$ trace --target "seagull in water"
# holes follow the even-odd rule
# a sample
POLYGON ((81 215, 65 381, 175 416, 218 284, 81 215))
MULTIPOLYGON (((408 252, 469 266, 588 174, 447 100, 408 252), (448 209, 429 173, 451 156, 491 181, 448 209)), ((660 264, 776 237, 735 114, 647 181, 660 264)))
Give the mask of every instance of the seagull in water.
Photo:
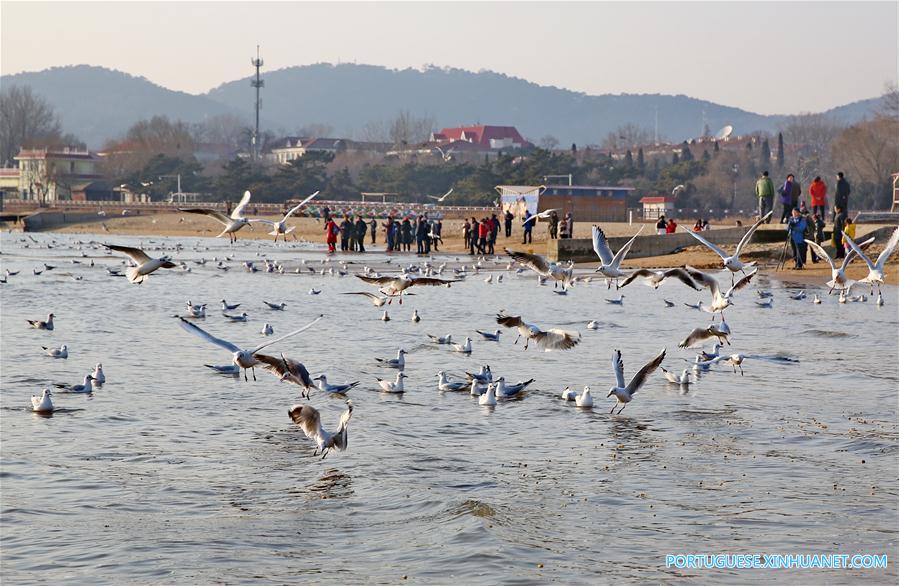
POLYGON ((404 357, 407 352, 402 348, 397 351, 397 359, 392 359, 374 358, 379 364, 381 366, 403 370, 405 365, 405 359, 404 357))
POLYGON ((106 248, 127 254, 137 266, 127 268, 126 273, 129 282, 136 284, 142 284, 147 278, 149 274, 160 268, 165 268, 169 269, 178 267, 175 263, 171 262, 170 257, 164 256, 157 259, 151 258, 142 249, 123 246, 103 244, 106 248))
POLYGON ((54 324, 53 320, 55 316, 51 312, 47 317, 46 321, 34 320, 26 320, 32 328, 51 331, 54 330, 54 324))
POLYGON ((448 345, 452 344, 452 337, 450 333, 445 336, 435 336, 430 334, 426 334, 430 339, 433 342, 440 345, 448 345))
POLYGON ((592 236, 593 248, 601 263, 594 272, 599 272, 606 277, 607 288, 610 288, 613 279, 616 283, 616 288, 619 279, 627 275, 621 271, 620 266, 636 239, 642 231, 645 226, 641 226, 637 233, 613 256, 608 241, 603 230, 596 225, 592 225, 592 236))
POLYGON ((499 342, 500 338, 501 330, 497 329, 494 333, 485 332, 480 330, 475 330, 484 340, 489 341, 494 341, 499 342))
POLYGON ((437 374, 438 380, 438 390, 441 391, 450 391, 448 392, 462 391, 466 389, 470 386, 468 382, 458 381, 450 382, 447 378, 445 371, 440 370, 437 374))
MULTIPOLYGON (((247 381, 246 369, 252 369, 261 362, 256 355, 259 351, 268 346, 286 339, 305 331, 324 317, 320 315, 310 323, 303 327, 273 340, 269 340, 250 349, 242 349, 230 342, 213 336, 198 326, 183 318, 179 318, 182 328, 195 335, 232 353, 232 363, 244 370, 244 377, 247 381)), ((256 381, 255 369, 253 375, 256 381)))
POLYGON ((691 230, 684 228, 685 231, 708 248, 720 256, 724 267, 732 273, 732 284, 733 282, 733 273, 742 272, 745 274, 745 269, 755 266, 755 262, 745 263, 741 262, 739 257, 743 249, 749 242, 757 229, 764 222, 773 214, 773 209, 751 226, 747 231, 739 242, 733 255, 727 255, 721 248, 710 242, 700 234, 691 230))
POLYGON ((622 359, 620 350, 613 350, 613 368, 615 372, 617 386, 611 387, 607 397, 615 396, 617 400, 609 414, 614 412, 615 408, 620 404, 621 408, 618 413, 620 414, 626 406, 632 399, 634 394, 641 388, 651 373, 660 366, 666 355, 666 350, 664 349, 651 361, 642 367, 634 376, 629 383, 625 384, 623 359, 622 359))
POLYGON ((530 340, 534 340, 544 351, 559 350, 566 350, 572 348, 578 344, 581 338, 580 333, 558 329, 541 330, 538 326, 524 322, 520 316, 510 316, 503 313, 498 313, 497 318, 497 324, 510 328, 517 328, 519 335, 515 343, 523 336, 526 340, 524 347, 526 351, 530 340))
POLYGON ((51 398, 52 392, 48 389, 43 389, 41 397, 32 394, 31 400, 33 412, 42 413, 53 413, 54 407, 51 398))
POLYGON ((680 386, 687 386, 692 383, 690 376, 689 370, 685 368, 679 376, 667 370, 663 367, 660 367, 665 377, 670 383, 679 385, 680 386))
POLYGON ((578 395, 577 391, 573 390, 567 385, 563 390, 561 394, 561 399, 568 401, 574 401, 578 395))
POLYGON ((872 262, 864 253, 859 245, 854 242, 844 231, 843 233, 846 240, 859 257, 865 262, 869 269, 869 274, 857 282, 862 283, 866 283, 870 285, 871 289, 871 294, 873 295, 875 284, 879 293, 885 278, 884 268, 887 260, 893 253, 899 244, 899 226, 893 232, 890 238, 882 251, 878 257, 876 262, 872 262))
POLYGON ((241 305, 240 303, 236 304, 229 304, 223 299, 221 300, 222 306, 222 310, 223 312, 227 311, 231 311, 236 309, 241 305))
POLYGON ((403 379, 408 377, 402 372, 397 373, 394 383, 377 377, 376 380, 383 391, 388 393, 399 394, 404 392, 403 379))
POLYGON ((263 303, 268 306, 269 309, 279 311, 283 311, 286 307, 286 303, 282 302, 283 303, 274 303, 263 300, 263 303))
POLYGON ((472 342, 470 337, 466 337, 463 344, 451 344, 452 351, 460 353, 469 354, 472 352, 472 342))
POLYGON ((505 252, 517 262, 532 270, 542 277, 554 279, 554 287, 561 283, 564 289, 569 288, 573 283, 573 268, 564 268, 557 263, 548 261, 544 256, 522 252, 513 251, 504 247, 505 252))
POLYGON ((506 398, 514 396, 521 392, 528 386, 536 380, 532 378, 527 381, 520 381, 514 384, 506 384, 504 377, 499 377, 494 385, 496 394, 499 397, 506 398))
POLYGON ((343 394, 358 385, 360 381, 355 381, 350 383, 340 384, 328 384, 327 377, 324 373, 311 380, 318 381, 318 388, 323 392, 329 394, 343 394))
POLYGON ((269 336, 273 334, 274 332, 273 328, 269 323, 265 323, 260 333, 264 336, 269 336))
POLYGON ((592 408, 594 404, 593 398, 591 394, 590 386, 585 386, 581 394, 574 399, 577 407, 586 408, 592 408))
POLYGON ((92 387, 93 375, 85 375, 82 385, 76 385, 54 384, 55 387, 59 388, 71 393, 85 393, 87 394, 92 393, 93 388, 92 387))
POLYGON ((247 322, 248 315, 245 311, 240 315, 236 316, 225 314, 223 314, 225 318, 229 319, 233 322, 247 322))
POLYGON ((101 363, 97 363, 94 370, 91 375, 94 379, 98 386, 102 386, 106 381, 106 377, 101 363))
POLYGON ((271 226, 273 230, 268 234, 273 236, 276 243, 280 235, 286 243, 286 236, 295 230, 296 226, 287 228, 286 224, 287 220, 303 206, 316 196, 320 191, 316 191, 288 211, 281 220, 277 222, 263 219, 255 220, 261 223, 267 224, 271 226))
POLYGON ((495 384, 489 384, 485 393, 479 396, 478 403, 483 406, 496 406, 497 402, 496 393, 496 388, 495 384))
POLYGON ((623 301, 625 296, 622 294, 620 294, 618 299, 605 299, 606 302, 610 304, 619 305, 623 305, 623 301))
POLYGON ((421 321, 421 319, 419 315, 417 310, 413 310, 412 314, 411 319, 412 322, 417 323, 421 321))
POLYGON ((353 410, 353 405, 351 400, 346 401, 347 410, 341 415, 337 429, 334 433, 328 432, 322 427, 319 410, 307 405, 294 405, 288 410, 288 414, 293 421, 300 426, 307 438, 314 440, 317 446, 313 456, 317 455, 321 450, 323 459, 327 456, 331 449, 342 451, 346 449, 348 444, 348 424, 351 418, 353 410))
POLYGON ((67 359, 68 357, 67 345, 64 344, 58 348, 51 348, 42 346, 42 348, 48 356, 58 359, 67 359))
POLYGON ((224 227, 223 231, 216 237, 221 237, 228 234, 230 243, 233 244, 237 239, 236 233, 245 226, 249 225, 253 222, 259 222, 260 220, 252 219, 248 219, 242 216, 250 200, 251 196, 250 191, 245 191, 242 199, 233 210, 230 217, 217 210, 201 208, 177 208, 182 212, 206 215, 220 222, 224 227))

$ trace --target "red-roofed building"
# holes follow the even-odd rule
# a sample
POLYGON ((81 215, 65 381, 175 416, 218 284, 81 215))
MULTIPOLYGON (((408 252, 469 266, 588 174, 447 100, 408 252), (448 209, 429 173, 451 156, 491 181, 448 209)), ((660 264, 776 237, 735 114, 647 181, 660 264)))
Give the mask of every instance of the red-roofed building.
POLYGON ((675 212, 675 198, 671 196, 647 196, 640 199, 640 203, 643 204, 643 215, 644 219, 657 219, 664 214, 669 216, 675 212))
POLYGON ((430 142, 441 144, 448 144, 458 141, 463 141, 480 146, 485 149, 516 149, 534 146, 524 139, 514 126, 505 126, 477 125, 479 126, 458 127, 446 128, 431 134, 430 142))

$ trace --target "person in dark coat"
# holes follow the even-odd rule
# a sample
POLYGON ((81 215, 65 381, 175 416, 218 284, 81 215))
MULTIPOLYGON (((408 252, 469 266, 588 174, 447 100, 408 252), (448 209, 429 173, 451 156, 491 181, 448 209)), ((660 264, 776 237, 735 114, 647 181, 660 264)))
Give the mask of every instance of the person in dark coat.
POLYGON ((376 220, 373 216, 370 221, 371 244, 375 244, 376 240, 376 233, 378 225, 376 220))
MULTIPOLYGON (((394 231, 394 221, 392 216, 388 216, 385 227, 385 233, 387 244, 387 252, 392 252, 395 246, 394 231)), ((374 234, 371 239, 374 243, 374 234)))
POLYGON ((421 255, 425 253, 425 241, 429 232, 428 227, 427 218, 423 215, 419 215, 416 221, 416 232, 417 254, 421 255))
MULTIPOLYGON (((796 207, 793 203, 794 186, 796 183, 794 179, 794 175, 789 174, 786 179, 785 183, 779 188, 780 201, 782 205, 782 215, 780 221, 781 225, 789 221, 792 215, 792 209, 796 207)), ((798 193, 796 197, 798 198, 798 193)))
POLYGON ((340 226, 341 232, 341 251, 348 252, 350 245, 354 230, 354 225, 349 217, 345 217, 340 226))
POLYGON ((478 222, 475 217, 472 217, 470 230, 469 245, 470 255, 474 255, 476 251, 479 232, 480 227, 478 222))
POLYGON ((360 216, 357 220, 355 226, 355 230, 356 250, 359 252, 365 252, 364 244, 366 232, 368 227, 365 221, 360 216))
POLYGON ((403 240, 403 250, 407 251, 411 251, 411 244, 413 240, 413 232, 412 225, 408 217, 403 220, 401 229, 403 240))
POLYGON ((807 246, 804 241, 806 236, 807 222, 805 217, 801 215, 798 208, 791 209, 791 216, 787 224, 787 230, 790 240, 793 252, 794 264, 794 269, 803 269, 805 262, 805 249, 807 246))
POLYGON ((496 214, 492 214, 492 216, 489 220, 490 228, 487 244, 487 253, 491 255, 495 255, 495 243, 497 239, 500 224, 496 214))
POLYGON ((558 215, 556 211, 552 211, 550 215, 549 222, 549 231, 550 239, 557 239, 558 233, 558 228, 560 220, 558 215))
POLYGON ((836 206, 839 206, 842 212, 848 216, 848 199, 851 192, 850 184, 844 177, 844 172, 837 172, 837 178, 836 189, 834 197, 834 217, 836 214, 836 206))
POLYGON ((839 204, 834 204, 834 214, 832 240, 835 250, 834 258, 845 258, 845 252, 843 244, 843 231, 846 226, 847 216, 845 212, 839 204))
POLYGON ((525 216, 523 226, 523 239, 522 244, 532 242, 532 232, 533 226, 536 221, 536 219, 532 221, 527 221, 532 215, 529 210, 525 210, 525 216))
POLYGON ((507 238, 511 237, 512 228, 512 224, 514 217, 510 210, 507 210, 504 215, 504 219, 505 237, 507 238))
POLYGON ((438 242, 442 244, 442 222, 439 218, 432 223, 432 245, 435 252, 439 252, 438 246, 438 242))

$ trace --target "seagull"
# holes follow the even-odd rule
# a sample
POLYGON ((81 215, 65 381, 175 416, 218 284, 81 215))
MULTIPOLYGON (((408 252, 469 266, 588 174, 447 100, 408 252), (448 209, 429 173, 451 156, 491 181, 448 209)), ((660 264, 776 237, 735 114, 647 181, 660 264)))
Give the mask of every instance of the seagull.
POLYGON ((750 227, 739 242, 733 255, 729 256, 720 248, 706 239, 698 233, 684 228, 686 232, 720 256, 723 262, 723 267, 732 273, 741 272, 745 273, 745 269, 754 266, 755 262, 743 263, 738 259, 744 247, 748 244, 756 230, 773 214, 772 210, 750 227))
MULTIPOLYGON (((828 294, 831 294, 836 289, 842 290, 847 288, 854 282, 845 275, 846 269, 857 254, 855 249, 850 249, 844 258, 839 268, 836 266, 835 262, 826 251, 826 250, 817 243, 809 240, 804 240, 818 256, 825 259, 831 267, 832 275, 832 279, 825 284, 830 288, 828 294)), ((860 249, 864 249, 874 241, 873 237, 866 240, 859 245, 860 249)))
POLYGON ((318 381, 318 387, 322 392, 330 394, 343 394, 358 385, 360 381, 355 381, 350 383, 340 384, 328 384, 327 377, 324 373, 313 379, 312 380, 318 381))
POLYGON ((497 402, 496 395, 496 388, 494 384, 489 384, 485 393, 479 396, 478 403, 483 406, 496 406, 497 402))
POLYGON ((92 387, 93 375, 85 375, 82 385, 76 385, 54 384, 57 388, 63 389, 71 393, 83 393, 88 394, 92 393, 93 388, 92 387))
MULTIPOLYGON (((442 203, 453 191, 452 187, 450 190, 441 196, 440 197, 427 195, 427 197, 434 200, 438 203, 442 203)), ((444 155, 444 159, 446 159, 446 155, 444 155)))
POLYGON ((720 342, 722 339, 725 343, 730 344, 727 338, 728 334, 720 330, 713 324, 706 328, 695 328, 683 341, 678 344, 678 347, 683 348, 688 348, 711 338, 715 338, 720 342))
POLYGON ((404 357, 407 352, 402 348, 397 351, 397 359, 392 359, 374 358, 381 366, 392 368, 397 368, 403 371, 405 364, 405 359, 404 357))
POLYGON ((273 334, 274 332, 273 328, 269 323, 265 323, 260 333, 264 336, 269 336, 273 334))
POLYGON ((895 250, 899 244, 899 226, 893 232, 890 238, 882 251, 878 257, 876 262, 872 262, 864 253, 859 245, 854 242, 844 231, 843 233, 846 240, 859 257, 865 262, 869 269, 869 274, 857 282, 861 283, 866 283, 870 285, 872 296, 874 291, 875 284, 879 293, 880 287, 884 282, 885 275, 884 270, 885 263, 895 250))
POLYGON ((536 380, 532 378, 527 381, 520 381, 514 384, 506 384, 504 377, 499 377, 495 384, 495 391, 497 396, 505 398, 513 396, 521 392, 528 386, 536 380))
POLYGON ((685 306, 689 308, 697 310, 701 310, 703 309, 703 305, 702 301, 700 301, 696 304, 684 303, 685 306))
MULTIPOLYGON (((308 329, 324 317, 319 314, 312 322, 301 328, 273 340, 269 340, 250 349, 242 349, 232 343, 213 336, 198 326, 183 318, 179 318, 182 328, 195 335, 232 353, 232 364, 244 369, 244 376, 247 381, 246 370, 254 368, 260 362, 257 353, 264 348, 298 334, 308 329)), ((255 381, 255 369, 253 375, 255 381)))
POLYGON ((744 275, 722 295, 720 289, 717 279, 708 274, 688 266, 687 265, 686 269, 692 278, 698 283, 709 288, 712 295, 712 305, 707 307, 703 306, 702 309, 710 313, 721 313, 723 317, 723 311, 732 304, 731 298, 734 292, 743 288, 748 285, 753 277, 758 273, 758 269, 744 275))
POLYGON ((233 322, 247 322, 248 314, 244 312, 238 316, 223 314, 224 316, 233 322))
POLYGON ((572 348, 578 344, 581 336, 578 332, 557 329, 541 330, 538 326, 524 322, 520 316, 510 316, 503 313, 498 313, 497 318, 497 324, 511 328, 517 328, 519 335, 516 339, 515 344, 523 336, 526 340, 524 347, 526 351, 531 338, 547 352, 555 349, 564 350, 572 348))
POLYGON ((610 304, 619 305, 623 305, 623 300, 625 296, 622 294, 620 294, 618 299, 610 299, 606 298, 605 301, 610 304))
POLYGON ((391 318, 389 316, 387 310, 385 310, 382 315, 380 319, 385 322, 390 321, 391 318))
POLYGON ((53 413, 54 407, 51 398, 52 392, 48 389, 43 389, 42 394, 40 397, 33 395, 31 399, 33 412, 42 413, 53 413))
POLYGON ((225 311, 229 311, 237 309, 241 304, 229 304, 223 299, 221 300, 223 313, 225 311))
POLYGON ((665 348, 651 361, 645 365, 638 371, 627 385, 625 385, 623 360, 622 359, 620 350, 613 350, 613 366, 615 373, 617 386, 611 387, 607 397, 614 395, 617 401, 610 412, 610 415, 620 403, 622 408, 617 412, 620 414, 636 393, 645 382, 651 373, 660 366, 666 354, 665 348))
POLYGON ((388 303, 389 300, 388 297, 382 297, 372 293, 368 292, 346 292, 342 295, 361 295, 366 297, 370 299, 372 303, 375 307, 381 307, 388 303))
POLYGON ((111 250, 124 253, 132 259, 137 266, 130 267, 125 271, 129 282, 137 284, 142 284, 149 274, 160 268, 166 268, 170 269, 179 266, 170 261, 170 256, 163 256, 157 259, 151 258, 142 249, 130 247, 104 244, 105 247, 111 250))
POLYGON ((351 418, 353 410, 352 401, 346 400, 347 409, 340 417, 337 429, 333 434, 322 428, 319 410, 307 405, 294 405, 288 410, 288 414, 293 421, 300 426, 307 438, 314 440, 317 446, 313 455, 317 455, 321 450, 323 459, 327 456, 331 449, 341 451, 345 450, 348 444, 348 424, 351 418))
POLYGON ((573 390, 567 385, 563 390, 561 394, 561 399, 568 401, 574 401, 578 395, 577 391, 573 390))
POLYGON ((501 330, 497 329, 494 333, 485 332, 480 330, 474 330, 486 341, 494 341, 499 342, 501 333, 501 330))
POLYGON ((773 293, 770 291, 762 290, 760 289, 756 291, 756 292, 759 298, 763 299, 773 297, 773 293))
POLYGON ((701 351, 699 355, 703 360, 710 360, 719 356, 722 346, 719 341, 714 344, 712 352, 701 351))
MULTIPOLYGON (((413 286, 445 286, 449 287, 452 283, 459 281, 456 279, 448 280, 436 278, 422 277, 414 278, 404 275, 393 277, 386 276, 382 277, 371 277, 357 274, 356 276, 367 283, 381 285, 382 291, 389 296, 399 295, 407 289, 413 286)), ((398 303, 402 304, 402 295, 398 303)))
POLYGON ((806 294, 805 290, 801 290, 795 293, 789 294, 790 298, 794 300, 800 300, 805 299, 807 295, 806 294))
POLYGON ((451 350, 455 352, 467 354, 471 354, 472 350, 471 339, 470 337, 466 337, 463 344, 451 344, 451 350))
POLYGON ((526 219, 521 223, 524 225, 531 221, 535 221, 535 223, 537 219, 549 219, 553 211, 557 212, 561 210, 556 208, 557 209, 548 209, 531 216, 526 219))
POLYGON ((466 371, 466 375, 469 380, 473 380, 479 383, 487 383, 492 382, 492 373, 489 365, 481 365, 479 373, 475 374, 470 373, 466 371))
POLYGON ((42 348, 48 356, 58 359, 68 359, 68 354, 67 345, 64 344, 58 348, 54 348, 42 347, 42 348))
POLYGON ((435 343, 441 345, 448 345, 452 344, 452 338, 451 334, 446 334, 448 335, 442 337, 436 336, 429 334, 425 334, 435 343))
POLYGON ((44 271, 42 270, 40 271, 35 268, 33 268, 32 271, 34 276, 40 276, 44 271))
POLYGON ((106 377, 101 363, 97 363, 94 370, 91 375, 94 379, 98 386, 102 386, 106 381, 106 377))
POLYGON ((727 356, 719 356, 716 360, 724 362, 729 364, 734 367, 734 373, 736 373, 737 368, 739 368, 741 376, 743 375, 742 363, 745 359, 745 355, 738 353, 727 356))
POLYGON ((397 394, 404 393, 403 379, 408 377, 402 372, 397 373, 395 381, 393 382, 378 378, 376 378, 379 385, 384 392, 397 394))
POLYGON ((273 303, 263 300, 263 303, 268 306, 268 308, 272 310, 283 311, 286 307, 286 303, 282 302, 283 303, 273 303))
POLYGON ((419 315, 417 310, 413 310, 411 318, 411 321, 417 323, 421 321, 421 319, 419 315))
POLYGON ((304 387, 302 394, 303 398, 308 398, 310 390, 314 385, 307 369, 303 364, 295 360, 285 357, 282 353, 280 358, 259 353, 254 355, 263 366, 263 368, 277 375, 281 382, 289 382, 304 387))
POLYGON ((686 269, 680 268, 673 268, 667 270, 659 271, 655 271, 647 269, 638 269, 631 272, 630 274, 618 288, 623 288, 639 277, 643 277, 645 284, 657 290, 667 278, 676 278, 692 289, 700 291, 700 287, 695 283, 686 269))
POLYGON ((663 299, 664 305, 665 303, 666 308, 670 308, 675 306, 675 303, 667 299, 663 299))
POLYGON ((517 262, 532 270, 542 277, 550 278, 554 278, 554 287, 560 282, 565 290, 573 284, 573 268, 564 268, 556 263, 548 261, 544 256, 522 252, 513 251, 504 247, 505 252, 517 262))
POLYGON ((601 263, 594 272, 600 272, 606 279, 608 288, 610 288, 612 280, 615 280, 617 285, 618 279, 627 275, 620 270, 620 266, 634 242, 636 238, 642 231, 645 226, 641 226, 637 233, 613 256, 607 239, 602 229, 593 224, 592 233, 593 248, 601 263))
POLYGON ((845 289, 840 291, 838 302, 841 304, 845 304, 847 301, 846 291, 845 289))
POLYGON ((587 329, 593 330, 597 330, 600 329, 599 323, 595 320, 592 320, 586 325, 587 329))
POLYGON ((757 301, 754 301, 757 306, 765 308, 771 308, 773 305, 773 298, 765 298, 765 299, 761 301, 755 300, 757 301))
POLYGON ((581 394, 575 398, 575 402, 577 407, 586 408, 592 408, 594 403, 590 388, 589 386, 585 386, 581 394))
POLYGON ((55 317, 53 313, 49 313, 46 321, 32 320, 26 320, 32 328, 51 331, 54 330, 54 326, 53 319, 55 317))
POLYGON ((288 211, 281 220, 277 222, 263 219, 253 220, 272 226, 272 231, 268 234, 274 236, 274 242, 277 242, 278 236, 281 235, 286 243, 286 236, 295 230, 295 226, 287 228, 286 223, 289 218, 303 206, 315 197, 320 191, 316 191, 288 211))
POLYGON ((320 289, 316 290, 315 288, 310 288, 308 292, 309 295, 318 295, 322 292, 321 291, 320 289))
POLYGON ((232 245, 237 239, 236 234, 241 228, 254 222, 259 222, 260 220, 244 218, 242 215, 251 197, 251 192, 246 190, 239 204, 233 210, 230 217, 217 210, 201 208, 178 208, 178 210, 183 212, 207 215, 224 225, 223 231, 215 237, 221 237, 227 234, 232 245))
POLYGON ((670 383, 679 385, 680 386, 687 386, 693 382, 690 378, 689 370, 685 368, 679 376, 667 370, 663 367, 660 367, 665 377, 670 383))
POLYGON ((466 390, 470 385, 468 382, 457 381, 453 382, 448 381, 445 371, 442 370, 437 373, 438 381, 438 391, 447 391, 452 392, 466 390))
POLYGON ((224 365, 220 365, 204 364, 204 366, 211 369, 215 372, 219 374, 233 376, 237 377, 240 373, 240 367, 232 364, 224 365))
POLYGON ((188 301, 187 305, 187 309, 191 316, 195 318, 206 318, 206 304, 199 305, 195 305, 188 301))
POLYGON ((879 306, 883 306, 884 304, 884 300, 880 291, 878 291, 878 294, 876 300, 876 305, 879 306))

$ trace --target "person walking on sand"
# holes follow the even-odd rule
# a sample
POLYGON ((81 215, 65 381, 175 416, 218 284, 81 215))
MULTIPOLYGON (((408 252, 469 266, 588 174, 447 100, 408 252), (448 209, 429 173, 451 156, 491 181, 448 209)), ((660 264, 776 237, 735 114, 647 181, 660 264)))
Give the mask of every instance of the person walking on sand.
POLYGON ((521 244, 532 243, 532 234, 533 224, 537 221, 527 221, 532 215, 529 210, 526 210, 525 213, 523 229, 523 240, 521 244))
POLYGON ((848 206, 848 201, 851 190, 850 184, 845 178, 843 172, 838 172, 834 200, 834 207, 839 206, 843 213, 848 216, 849 211, 848 206))
POLYGON ((813 213, 818 215, 819 218, 823 219, 825 211, 827 187, 826 185, 820 176, 816 176, 809 186, 809 195, 813 213))
POLYGON ((791 212, 791 216, 787 223, 787 230, 791 243, 794 261, 794 269, 800 270, 804 267, 805 249, 806 245, 804 241, 806 236, 807 223, 806 218, 801 215, 798 208, 794 208, 791 212))
POLYGON ((506 210, 504 215, 504 219, 505 237, 510 239, 512 231, 512 225, 514 217, 510 210, 506 210))
MULTIPOLYGON (((756 181, 755 191, 758 201, 758 218, 764 217, 773 207, 774 186, 767 170, 765 170, 760 178, 756 181)), ((770 218, 765 222, 770 224, 770 218)))

